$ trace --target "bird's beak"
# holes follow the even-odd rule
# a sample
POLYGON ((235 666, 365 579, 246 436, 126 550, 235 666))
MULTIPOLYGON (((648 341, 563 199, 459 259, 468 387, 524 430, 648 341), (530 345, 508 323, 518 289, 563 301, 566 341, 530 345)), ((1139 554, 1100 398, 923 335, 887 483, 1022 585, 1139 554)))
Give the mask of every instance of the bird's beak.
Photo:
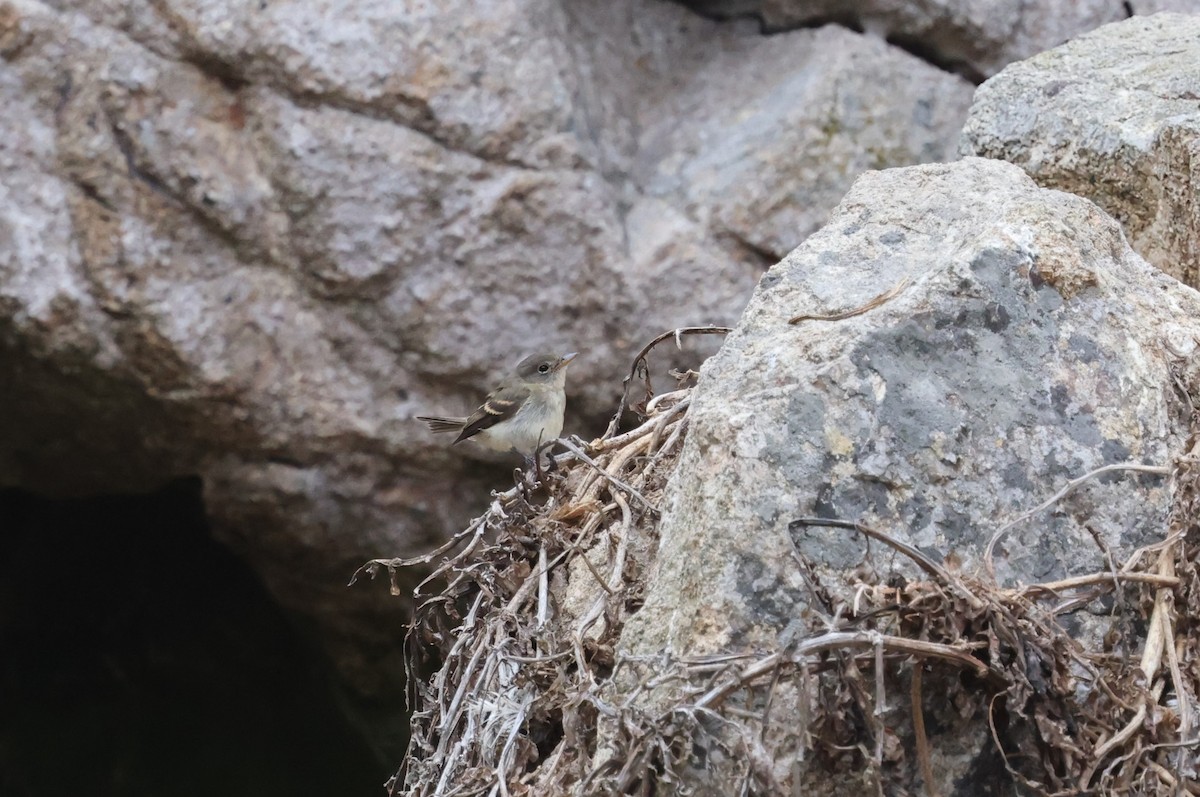
POLYGON ((578 356, 578 352, 572 352, 562 355, 562 356, 556 370, 564 368, 574 359, 578 356))

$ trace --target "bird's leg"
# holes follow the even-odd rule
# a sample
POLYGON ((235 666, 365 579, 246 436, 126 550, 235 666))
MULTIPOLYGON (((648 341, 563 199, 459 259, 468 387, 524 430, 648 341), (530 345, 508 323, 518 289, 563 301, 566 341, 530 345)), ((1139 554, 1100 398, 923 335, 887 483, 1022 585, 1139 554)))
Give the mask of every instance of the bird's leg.
POLYGON ((534 448, 532 455, 536 480, 540 484, 543 480, 543 474, 541 466, 541 460, 540 456, 543 446, 540 432, 539 431, 538 443, 534 448))
POLYGON ((510 451, 521 455, 523 463, 521 467, 515 468, 513 473, 514 485, 523 493, 527 493, 531 485, 529 479, 529 474, 535 463, 536 456, 531 459, 530 455, 525 454, 514 447, 510 451))
POLYGON ((551 440, 546 443, 544 447, 547 449, 547 462, 546 473, 553 473, 557 471, 559 466, 555 457, 552 452, 554 445, 558 440, 551 440))

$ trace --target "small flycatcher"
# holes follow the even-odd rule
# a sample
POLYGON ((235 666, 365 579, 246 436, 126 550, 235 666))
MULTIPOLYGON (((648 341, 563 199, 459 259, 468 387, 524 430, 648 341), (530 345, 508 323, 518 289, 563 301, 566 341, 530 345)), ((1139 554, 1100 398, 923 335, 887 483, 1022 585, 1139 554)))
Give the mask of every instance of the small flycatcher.
POLYGON ((505 378, 476 411, 466 418, 418 416, 434 433, 459 432, 452 444, 471 438, 489 449, 502 452, 515 451, 529 457, 539 445, 559 437, 564 423, 566 368, 578 353, 572 352, 567 354, 535 353, 521 360, 512 374, 505 378))

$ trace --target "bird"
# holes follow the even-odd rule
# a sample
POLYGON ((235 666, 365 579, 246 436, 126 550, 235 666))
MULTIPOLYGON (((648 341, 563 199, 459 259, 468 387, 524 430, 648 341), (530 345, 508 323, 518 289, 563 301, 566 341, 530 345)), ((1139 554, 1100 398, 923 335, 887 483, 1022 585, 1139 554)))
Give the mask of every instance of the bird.
POLYGON ((558 438, 562 431, 566 399, 565 392, 566 369, 578 353, 537 352, 522 359, 515 368, 487 397, 481 406, 467 417, 416 416, 435 433, 458 433, 452 445, 470 439, 493 451, 506 452, 515 451, 527 457, 531 457, 541 444, 558 438))

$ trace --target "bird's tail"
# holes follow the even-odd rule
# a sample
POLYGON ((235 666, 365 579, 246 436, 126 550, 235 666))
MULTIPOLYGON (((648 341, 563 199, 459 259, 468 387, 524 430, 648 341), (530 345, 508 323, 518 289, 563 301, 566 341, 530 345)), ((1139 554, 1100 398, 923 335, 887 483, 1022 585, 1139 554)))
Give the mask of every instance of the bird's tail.
POLYGON ((437 433, 456 432, 461 431, 465 423, 465 419, 461 418, 440 417, 434 416, 417 416, 417 420, 425 422, 431 431, 437 433))

